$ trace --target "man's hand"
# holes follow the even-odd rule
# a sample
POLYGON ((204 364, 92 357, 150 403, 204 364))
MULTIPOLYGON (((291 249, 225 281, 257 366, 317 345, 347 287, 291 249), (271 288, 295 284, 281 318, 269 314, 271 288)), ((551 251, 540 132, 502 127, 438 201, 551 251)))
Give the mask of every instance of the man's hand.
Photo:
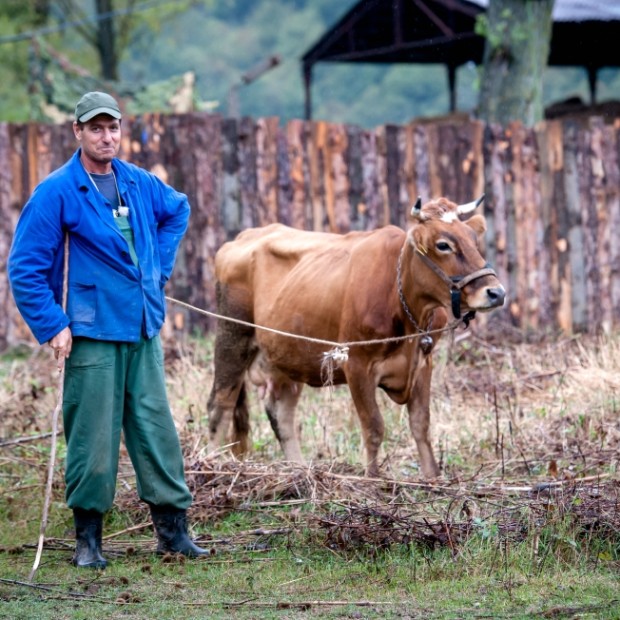
POLYGON ((53 349, 55 357, 58 362, 58 369, 61 370, 64 366, 65 359, 68 358, 71 352, 72 344, 72 334, 69 327, 66 327, 52 338, 48 341, 48 345, 53 349))

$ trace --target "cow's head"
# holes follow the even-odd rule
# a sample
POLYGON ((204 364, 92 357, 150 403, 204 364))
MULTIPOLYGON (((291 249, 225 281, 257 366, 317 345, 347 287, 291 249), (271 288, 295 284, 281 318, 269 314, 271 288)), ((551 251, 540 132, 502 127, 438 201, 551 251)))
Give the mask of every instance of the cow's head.
POLYGON ((442 197, 422 206, 419 198, 411 212, 414 222, 408 234, 408 242, 413 250, 412 260, 418 259, 422 264, 412 277, 422 280, 425 290, 446 305, 450 305, 456 318, 460 318, 462 311, 487 311, 504 305, 505 291, 495 273, 482 256, 479 248, 481 239, 486 229, 484 217, 476 213, 463 222, 459 216, 472 211, 481 203, 484 197, 464 205, 458 205, 442 197))

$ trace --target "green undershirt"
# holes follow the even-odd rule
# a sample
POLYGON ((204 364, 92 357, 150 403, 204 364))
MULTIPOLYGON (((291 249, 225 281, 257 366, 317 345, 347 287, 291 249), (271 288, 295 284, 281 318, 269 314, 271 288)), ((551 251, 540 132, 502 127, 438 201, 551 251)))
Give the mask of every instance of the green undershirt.
POLYGON ((138 260, 137 255, 135 250, 134 237, 133 231, 130 224, 128 216, 118 216, 114 218, 116 223, 127 242, 129 247, 130 256, 135 266, 138 267, 138 260))

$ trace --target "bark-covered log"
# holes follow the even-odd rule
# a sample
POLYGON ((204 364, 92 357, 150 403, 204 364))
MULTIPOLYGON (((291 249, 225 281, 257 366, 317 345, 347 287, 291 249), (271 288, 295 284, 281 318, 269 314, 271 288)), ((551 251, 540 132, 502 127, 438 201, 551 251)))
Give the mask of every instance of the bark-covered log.
POLYGON ((328 188, 326 205, 329 212, 331 204, 330 231, 343 233, 347 232, 351 229, 349 200, 349 187, 347 158, 348 142, 347 132, 344 126, 335 124, 330 126, 328 134, 328 166, 326 184, 328 188))
POLYGON ((362 137, 363 131, 358 127, 350 126, 346 128, 347 132, 347 142, 348 144, 347 155, 349 178, 349 201, 351 230, 367 229, 366 208, 364 194, 364 182, 362 160, 362 137))
POLYGON ((565 194, 566 198, 569 263, 571 278, 572 329, 576 331, 584 331, 588 324, 586 285, 586 264, 584 259, 585 247, 583 224, 584 217, 582 206, 582 197, 580 193, 580 172, 582 156, 579 140, 579 129, 576 123, 567 122, 564 127, 565 194))
POLYGON ((239 163, 239 179, 242 229, 253 227, 259 225, 258 214, 258 191, 256 137, 256 123, 253 119, 246 117, 241 120, 238 133, 239 139, 238 151, 239 163))
POLYGON ((322 231, 327 223, 327 216, 325 210, 326 199, 325 182, 325 145, 327 138, 328 125, 324 122, 320 121, 313 124, 308 148, 309 158, 310 184, 310 198, 312 206, 312 221, 311 230, 322 231))
POLYGON ((237 119, 225 119, 222 123, 222 198, 221 213, 222 225, 225 231, 227 240, 233 239, 243 228, 242 219, 242 209, 240 197, 240 177, 239 173, 240 167, 238 144, 239 146, 238 123, 237 119))
POLYGON ((562 179, 563 167, 562 136, 562 125, 558 122, 551 122, 545 125, 540 125, 536 130, 536 141, 538 145, 540 172, 540 207, 541 229, 540 260, 539 266, 542 282, 541 287, 540 320, 541 324, 555 330, 559 325, 570 325, 570 316, 564 316, 567 309, 564 305, 563 291, 566 284, 565 266, 560 270, 560 257, 566 253, 565 224, 560 216, 564 209, 564 200, 562 179))
POLYGON ((277 153, 278 119, 274 117, 258 119, 256 126, 256 159, 257 181, 257 193, 258 225, 262 226, 278 221, 278 178, 277 153))
POLYGON ((611 236, 609 255, 610 281, 611 326, 617 328, 620 324, 620 244, 617 240, 620 227, 620 121, 614 125, 608 125, 604 127, 605 137, 602 152, 602 159, 604 163, 606 176, 605 189, 605 200, 609 214, 609 229, 611 236))
MULTIPOLYGON (((14 207, 14 199, 11 180, 11 166, 0 166, 0 307, 11 310, 0 313, 0 349, 5 349, 8 344, 17 340, 16 331, 23 329, 23 323, 19 318, 11 298, 10 289, 7 274, 7 259, 17 218, 17 211, 14 207)), ((0 123, 0 161, 10 162, 10 150, 11 146, 9 128, 8 123, 0 123)))
POLYGON ((384 211, 383 204, 384 197, 381 192, 381 187, 379 165, 380 167, 377 145, 377 134, 373 131, 364 131, 361 135, 361 160, 363 191, 363 198, 362 207, 365 219, 365 228, 372 229, 384 225, 383 216, 384 211))
POLYGON ((308 123, 295 119, 287 124, 288 166, 291 192, 290 223, 294 228, 305 229, 310 228, 311 217, 309 193, 309 167, 307 154, 308 150, 308 123))

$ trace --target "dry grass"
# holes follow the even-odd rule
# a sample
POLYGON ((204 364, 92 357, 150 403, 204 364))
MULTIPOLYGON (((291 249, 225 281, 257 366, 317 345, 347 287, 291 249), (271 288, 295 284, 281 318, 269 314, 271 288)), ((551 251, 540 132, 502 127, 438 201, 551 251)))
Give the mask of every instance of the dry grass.
MULTIPOLYGON (((496 337, 483 339, 474 329, 441 342, 435 354, 432 408, 432 432, 436 451, 441 458, 445 477, 467 477, 479 471, 485 475, 502 475, 506 478, 548 474, 556 478, 581 476, 617 470, 620 441, 620 337, 561 337, 552 341, 529 343, 522 338, 514 342, 496 337)), ((351 465, 361 474, 364 459, 356 416, 346 388, 305 389, 298 411, 303 447, 309 463, 346 463, 351 465)), ((170 352, 169 369, 171 399, 190 462, 205 458, 205 438, 207 430, 206 403, 211 382, 211 352, 208 343, 198 348, 181 346, 170 352)), ((409 432, 405 408, 396 406, 380 390, 377 395, 386 419, 386 439, 383 453, 385 474, 391 477, 417 476, 416 451, 409 432)), ((270 463, 281 460, 281 454, 261 405, 253 394, 252 411, 254 459, 270 463)))
MULTIPOLYGON (((249 460, 239 463, 225 454, 206 455, 206 402, 211 381, 211 342, 178 342, 167 347, 170 397, 185 449, 189 483, 195 496, 193 518, 210 524, 236 511, 270 508, 278 512, 283 529, 314 531, 329 548, 365 547, 375 549, 414 542, 430 546, 448 546, 457 554, 471 535, 492 531, 512 540, 537 540, 547 526, 569 527, 580 536, 596 536, 617 545, 620 538, 618 462, 620 451, 620 421, 617 414, 620 383, 620 339, 616 337, 562 337, 529 343, 522 337, 493 336, 484 338, 474 329, 442 342, 435 354, 432 411, 434 445, 442 463, 443 478, 429 482, 419 479, 415 447, 409 435, 405 412, 380 394, 387 429, 382 468, 386 478, 379 481, 363 478, 363 458, 357 421, 346 389, 305 390, 298 412, 308 467, 280 463, 280 449, 255 397, 252 406, 254 452, 249 460)), ((38 351, 6 365, 0 399, 3 407, 1 460, 11 465, 11 447, 20 439, 46 432, 55 402, 55 377, 48 351, 38 351)), ((143 507, 137 502, 129 464, 125 461, 122 473, 130 483, 119 486, 117 505, 138 524, 148 519, 143 507)), ((31 466, 36 467, 37 452, 33 450, 31 466)), ((46 463, 40 462, 41 480, 46 463)))

